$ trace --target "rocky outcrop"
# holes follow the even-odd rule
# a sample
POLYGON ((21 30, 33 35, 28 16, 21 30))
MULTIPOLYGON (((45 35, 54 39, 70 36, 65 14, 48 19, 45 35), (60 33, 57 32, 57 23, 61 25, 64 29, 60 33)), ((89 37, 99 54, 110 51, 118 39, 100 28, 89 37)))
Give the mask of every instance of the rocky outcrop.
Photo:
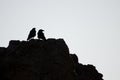
POLYGON ((96 70, 95 66, 94 66, 90 64, 86 65, 84 65, 78 62, 78 58, 76 54, 70 54, 71 57, 74 63, 74 67, 77 79, 78 80, 104 80, 102 79, 103 75, 96 70))
POLYGON ((94 66, 90 65, 87 65, 87 68, 85 65, 79 64, 77 58, 76 59, 75 55, 69 54, 69 50, 66 44, 63 39, 47 39, 46 41, 35 39, 33 39, 29 41, 13 41, 15 40, 10 41, 9 46, 6 48, 0 48, 0 57, 2 57, 0 62, 1 64, 0 71, 1 69, 1 75, 0 80, 98 80, 102 80, 102 75, 99 73, 97 71, 94 66), (97 79, 98 77, 93 76, 94 75, 99 75, 99 77, 99 79, 97 79), (89 74, 94 73, 92 76, 89 74), (94 79, 90 77, 92 77, 96 78, 94 79), (82 78, 85 77, 87 78, 82 78))

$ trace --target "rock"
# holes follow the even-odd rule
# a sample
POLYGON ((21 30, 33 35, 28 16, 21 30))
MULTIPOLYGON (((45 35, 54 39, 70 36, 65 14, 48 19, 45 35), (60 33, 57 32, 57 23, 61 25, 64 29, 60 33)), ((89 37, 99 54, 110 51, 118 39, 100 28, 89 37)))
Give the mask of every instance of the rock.
POLYGON ((6 57, 4 61, 5 65, 6 65, 5 70, 7 70, 5 75, 4 77, 9 80, 58 80, 56 79, 63 80, 73 80, 73 64, 71 58, 69 56, 69 52, 68 48, 63 39, 48 39, 47 41, 37 40, 31 40, 27 42, 28 41, 10 41, 9 45, 7 49, 7 53, 6 57))
MULTIPOLYGON (((0 80, 87 80, 91 80, 88 75, 85 74, 90 73, 92 72, 96 74, 94 75, 97 75, 99 74, 95 68, 95 67, 88 65, 90 66, 81 65, 78 61, 78 59, 76 55, 73 56, 73 55, 69 53, 69 51, 68 47, 63 39, 48 39, 45 41, 36 39, 32 39, 29 41, 24 41, 14 40, 10 41, 9 46, 6 48, 0 48, 0 57, 2 57, 0 63, 1 61, 1 66, 0 68, 1 72, 0 80), (82 78, 85 77, 87 77, 86 78, 82 78), (79 74, 80 73, 82 74, 79 74), (88 79, 87 78, 88 77, 88 79)), ((102 80, 102 76, 100 76, 100 79, 96 79, 99 77, 97 76, 94 80, 102 80)))

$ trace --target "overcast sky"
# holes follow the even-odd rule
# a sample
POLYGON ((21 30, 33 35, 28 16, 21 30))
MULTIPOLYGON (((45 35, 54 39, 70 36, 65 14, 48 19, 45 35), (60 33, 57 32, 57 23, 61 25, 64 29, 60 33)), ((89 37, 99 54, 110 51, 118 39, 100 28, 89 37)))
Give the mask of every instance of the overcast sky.
POLYGON ((120 0, 0 0, 0 46, 3 47, 3 46, 7 47, 9 42, 9 40, 26 40, 29 32, 34 26, 38 29, 36 30, 41 29, 41 28, 45 30, 45 36, 48 38, 63 38, 66 42, 70 50, 70 53, 75 53, 77 54, 79 58, 79 62, 85 64, 92 64, 96 66, 97 70, 103 74, 105 80, 120 80, 120 61, 120 10, 120 0))

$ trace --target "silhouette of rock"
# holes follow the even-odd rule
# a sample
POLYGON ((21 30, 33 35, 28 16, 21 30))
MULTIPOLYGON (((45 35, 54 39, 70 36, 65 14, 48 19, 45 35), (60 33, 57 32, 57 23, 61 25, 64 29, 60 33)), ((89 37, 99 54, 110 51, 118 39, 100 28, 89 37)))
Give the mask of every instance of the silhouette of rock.
POLYGON ((0 74, 0 80, 103 80, 102 78, 102 74, 98 73, 94 66, 90 65, 83 65, 79 63, 78 64, 78 60, 77 55, 73 54, 69 54, 69 50, 64 40, 62 39, 48 39, 45 41, 36 39, 32 39, 28 41, 13 41, 15 40, 10 41, 9 46, 6 48, 0 48, 0 57, 5 56, 1 59, 0 74))
POLYGON ((30 32, 28 36, 27 40, 29 40, 36 36, 36 31, 34 27, 30 32))
POLYGON ((5 47, 0 47, 0 61, 5 57, 6 49, 5 47))
POLYGON ((43 32, 45 30, 40 29, 38 32, 38 39, 40 39, 46 41, 46 39, 43 32))
POLYGON ((84 65, 78 62, 78 58, 76 54, 70 54, 71 57, 74 63, 74 67, 76 75, 78 80, 104 80, 102 79, 103 75, 96 70, 95 66, 91 65, 92 64, 84 65))

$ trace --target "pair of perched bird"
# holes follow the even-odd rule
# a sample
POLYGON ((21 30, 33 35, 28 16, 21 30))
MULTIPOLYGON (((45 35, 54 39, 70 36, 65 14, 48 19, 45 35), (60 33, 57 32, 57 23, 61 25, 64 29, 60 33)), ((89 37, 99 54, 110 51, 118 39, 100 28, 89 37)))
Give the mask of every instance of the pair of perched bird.
MULTIPOLYGON (((44 40, 45 42, 46 39, 43 32, 45 30, 40 29, 37 34, 38 39, 44 40)), ((35 37, 36 35, 36 29, 34 27, 30 32, 28 36, 27 40, 29 40, 35 37)))

